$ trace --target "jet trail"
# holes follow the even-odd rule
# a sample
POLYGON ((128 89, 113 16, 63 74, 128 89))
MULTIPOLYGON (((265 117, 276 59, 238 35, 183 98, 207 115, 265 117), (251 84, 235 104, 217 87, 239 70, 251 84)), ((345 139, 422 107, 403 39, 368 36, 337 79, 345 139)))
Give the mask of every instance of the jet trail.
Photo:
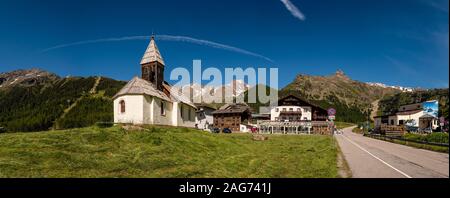
MULTIPOLYGON (((273 63, 274 61, 269 58, 262 55, 239 48, 206 40, 205 40, 184 36, 162 35, 156 35, 155 38, 157 40, 169 41, 180 42, 190 43, 203 46, 235 52, 237 53, 251 56, 264 59, 265 60, 273 63)), ((71 43, 63 44, 44 49, 39 52, 44 53, 51 51, 63 48, 82 45, 99 43, 112 42, 124 41, 139 40, 149 40, 152 36, 130 36, 126 37, 112 38, 101 39, 82 41, 71 43)))
POLYGON ((302 21, 304 21, 306 18, 304 14, 289 0, 281 0, 281 1, 291 13, 293 16, 301 20, 302 21))

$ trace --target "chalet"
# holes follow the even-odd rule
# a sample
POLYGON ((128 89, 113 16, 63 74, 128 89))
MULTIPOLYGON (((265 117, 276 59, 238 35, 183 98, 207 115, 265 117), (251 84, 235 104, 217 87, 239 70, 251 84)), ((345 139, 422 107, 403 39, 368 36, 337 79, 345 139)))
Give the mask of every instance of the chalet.
POLYGON ((164 61, 155 43, 154 37, 152 37, 147 49, 141 61, 141 70, 142 78, 136 77, 130 81, 113 97, 114 103, 114 122, 117 123, 143 124, 164 125, 190 127, 195 128, 196 106, 191 102, 189 98, 177 93, 171 93, 172 88, 164 79, 164 61))
POLYGON ((332 132, 330 122, 327 122, 327 117, 328 115, 327 110, 312 104, 301 98, 292 94, 290 94, 278 100, 277 104, 272 104, 273 107, 270 112, 270 121, 260 121, 258 124, 259 133, 280 134, 319 134, 330 135, 332 132))
POLYGON ((297 122, 298 121, 327 121, 327 111, 324 109, 307 102, 305 100, 293 95, 289 95, 282 98, 278 101, 278 106, 272 108, 270 113, 271 115, 271 120, 274 121, 297 122))
POLYGON ((230 129, 233 132, 239 132, 241 127, 241 125, 248 125, 251 119, 251 111, 249 106, 245 104, 227 104, 223 106, 220 109, 213 112, 214 126, 214 128, 218 128, 222 130, 226 128, 230 129))

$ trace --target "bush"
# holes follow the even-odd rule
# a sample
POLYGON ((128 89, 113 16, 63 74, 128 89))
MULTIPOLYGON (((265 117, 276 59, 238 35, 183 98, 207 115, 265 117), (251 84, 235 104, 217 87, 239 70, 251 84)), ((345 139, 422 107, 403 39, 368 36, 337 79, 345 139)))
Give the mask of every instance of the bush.
POLYGON ((109 128, 113 126, 115 124, 112 122, 97 122, 96 125, 97 127, 102 128, 109 128))
POLYGON ((428 142, 443 143, 449 143, 449 134, 447 133, 433 133, 429 135, 427 135, 427 138, 426 138, 428 142))
POLYGON ((423 142, 438 143, 449 143, 449 135, 446 133, 433 133, 428 135, 424 135, 407 133, 402 137, 408 140, 419 141, 423 142))

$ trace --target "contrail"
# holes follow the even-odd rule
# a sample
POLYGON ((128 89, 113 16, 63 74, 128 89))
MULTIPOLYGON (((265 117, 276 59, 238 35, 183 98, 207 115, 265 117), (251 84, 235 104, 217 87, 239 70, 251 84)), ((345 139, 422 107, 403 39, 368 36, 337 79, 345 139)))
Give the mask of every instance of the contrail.
POLYGON ((59 45, 44 49, 39 52, 43 53, 54 50, 64 48, 81 45, 98 43, 107 42, 121 41, 134 40, 147 40, 151 37, 147 36, 133 36, 129 37, 111 38, 104 39, 100 39, 92 40, 82 41, 71 43, 59 45))
POLYGON ((234 52, 252 56, 264 59, 270 62, 275 62, 269 58, 266 57, 256 53, 251 52, 246 50, 231 46, 218 43, 210 41, 192 38, 191 37, 181 36, 160 35, 154 37, 158 40, 175 41, 191 43, 210 47, 220 49, 226 50, 234 52))
MULTIPOLYGON (((273 63, 274 61, 269 58, 259 54, 242 49, 235 47, 231 46, 210 41, 184 36, 160 35, 156 35, 155 38, 157 40, 170 41, 183 42, 195 44, 214 48, 219 49, 230 51, 263 59, 273 63)), ((152 36, 130 36, 128 37, 110 38, 82 41, 71 43, 59 45, 44 49, 39 52, 44 53, 54 50, 64 48, 81 45, 98 43, 109 42, 125 41, 136 40, 149 40, 152 36)))
POLYGON ((281 1, 291 13, 293 16, 303 21, 306 19, 305 15, 289 0, 281 0, 281 1))

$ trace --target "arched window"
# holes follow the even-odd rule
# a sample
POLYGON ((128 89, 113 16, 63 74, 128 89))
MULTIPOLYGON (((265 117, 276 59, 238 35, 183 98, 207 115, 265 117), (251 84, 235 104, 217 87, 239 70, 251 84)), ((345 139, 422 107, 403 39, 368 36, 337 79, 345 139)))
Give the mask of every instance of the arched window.
POLYGON ((119 102, 120 108, 120 113, 125 113, 125 102, 126 101, 122 100, 119 102))

